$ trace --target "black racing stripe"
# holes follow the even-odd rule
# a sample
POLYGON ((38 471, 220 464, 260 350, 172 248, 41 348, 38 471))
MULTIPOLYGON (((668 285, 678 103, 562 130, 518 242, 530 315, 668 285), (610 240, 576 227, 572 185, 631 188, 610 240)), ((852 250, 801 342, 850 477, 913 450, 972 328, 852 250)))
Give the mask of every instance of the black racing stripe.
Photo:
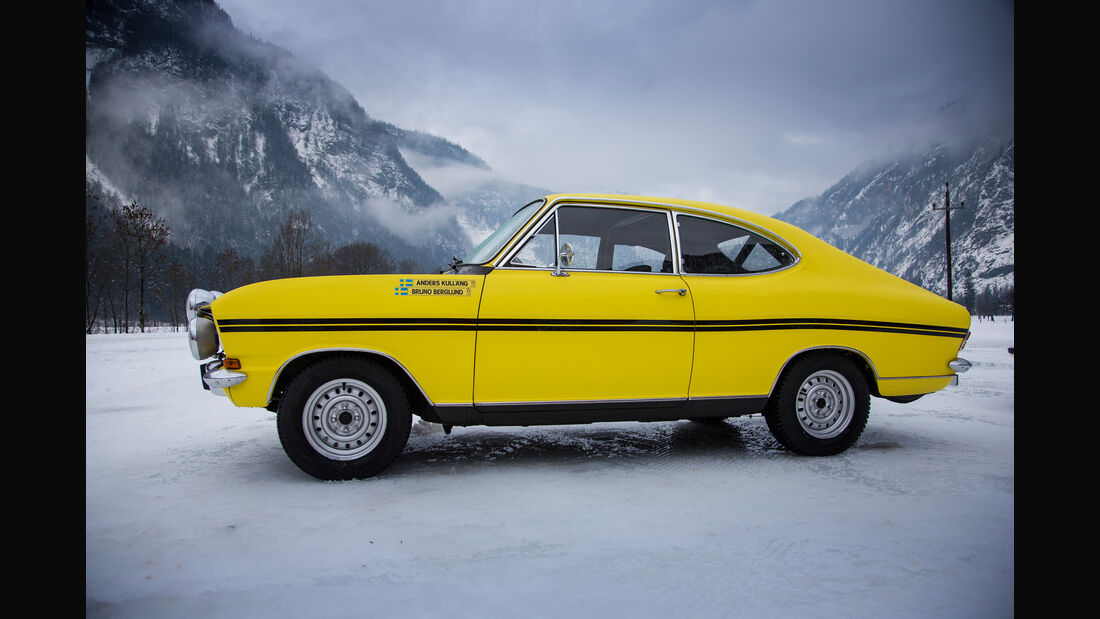
POLYGON ((865 320, 812 318, 785 318, 783 319, 751 319, 729 320, 706 320, 696 322, 697 326, 704 328, 714 327, 715 328, 754 325, 782 325, 786 324, 815 325, 823 324, 859 326, 899 329, 913 329, 954 333, 965 335, 968 329, 915 323, 886 322, 865 320))
POLYGON ((910 323, 884 322, 862 320, 797 318, 754 320, 750 319, 693 321, 687 320, 542 319, 491 319, 453 318, 310 318, 306 319, 228 319, 217 321, 222 332, 391 331, 465 331, 472 330, 495 331, 587 331, 688 332, 693 331, 710 332, 810 329, 849 330, 964 338, 967 329, 910 323))
POLYGON ((365 318, 307 318, 295 319, 272 318, 268 319, 228 319, 218 320, 219 326, 258 325, 304 325, 323 324, 327 325, 398 324, 427 324, 432 323, 461 324, 476 324, 478 319, 470 318, 365 318))
POLYGON ((478 322, 479 326, 493 326, 497 325, 516 326, 560 325, 579 326, 619 326, 630 327, 634 326, 641 327, 694 327, 696 321, 690 320, 642 320, 620 319, 480 319, 478 322))
POLYGON ((300 332, 323 331, 441 331, 445 330, 462 331, 473 331, 477 329, 476 325, 440 324, 422 324, 418 325, 408 324, 302 324, 287 324, 285 325, 249 325, 220 327, 221 332, 300 332))
POLYGON ((888 327, 814 323, 804 324, 767 324, 715 326, 711 327, 700 326, 698 332, 760 331, 767 330, 842 330, 908 334, 938 336, 962 339, 966 334, 944 331, 928 330, 888 327))
POLYGON ((477 330, 482 331, 594 331, 658 332, 692 332, 695 328, 689 325, 679 326, 618 325, 613 324, 601 325, 566 324, 506 324, 502 325, 480 325, 477 330))

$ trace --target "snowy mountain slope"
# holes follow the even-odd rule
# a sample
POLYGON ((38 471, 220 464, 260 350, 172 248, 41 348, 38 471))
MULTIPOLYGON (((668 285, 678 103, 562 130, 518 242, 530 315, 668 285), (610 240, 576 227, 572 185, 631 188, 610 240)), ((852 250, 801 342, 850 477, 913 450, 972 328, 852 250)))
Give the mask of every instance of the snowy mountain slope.
POLYGON ((950 213, 953 297, 957 301, 964 297, 968 274, 976 291, 996 288, 1003 290, 1014 286, 1014 136, 1003 130, 975 134, 962 131, 959 137, 862 166, 816 197, 803 200, 775 216, 803 228, 832 244, 883 269, 946 296, 945 212, 931 209, 944 207, 946 189, 950 189, 952 209, 950 213))
POLYGON ((400 255, 417 254, 437 263, 469 246, 452 209, 435 208, 444 200, 404 159, 402 149, 437 162, 488 168, 478 157, 439 137, 406 130, 369 117, 344 88, 279 48, 251 38, 236 30, 227 14, 209 0, 110 0, 88 2, 86 13, 86 158, 90 179, 122 199, 138 199, 169 221, 175 242, 186 247, 231 247, 255 253, 290 209, 309 209, 324 238, 334 244, 360 240, 372 241, 400 255))

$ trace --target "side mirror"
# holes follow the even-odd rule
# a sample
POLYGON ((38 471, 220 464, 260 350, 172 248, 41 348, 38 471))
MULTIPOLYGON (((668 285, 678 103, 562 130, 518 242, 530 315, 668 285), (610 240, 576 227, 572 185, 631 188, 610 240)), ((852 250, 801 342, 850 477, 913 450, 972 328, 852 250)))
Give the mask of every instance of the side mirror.
POLYGON ((551 274, 555 276, 568 276, 567 272, 562 271, 562 266, 571 266, 574 258, 574 251, 572 247, 569 243, 563 243, 559 254, 555 270, 551 274))

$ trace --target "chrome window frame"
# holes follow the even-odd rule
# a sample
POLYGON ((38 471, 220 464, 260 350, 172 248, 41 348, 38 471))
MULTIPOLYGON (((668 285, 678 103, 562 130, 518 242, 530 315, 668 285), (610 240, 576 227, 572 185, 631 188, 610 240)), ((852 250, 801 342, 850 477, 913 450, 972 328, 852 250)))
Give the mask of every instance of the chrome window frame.
POLYGON ((747 277, 767 275, 781 272, 794 267, 801 261, 802 255, 793 244, 768 230, 743 220, 699 209, 690 209, 697 212, 675 212, 675 227, 678 244, 680 235, 679 216, 693 217, 731 226, 765 238, 785 248, 794 257, 790 264, 778 268, 748 273, 693 273, 684 271, 682 267, 683 256, 680 252, 681 246, 677 244, 678 264, 678 271, 682 276, 699 277, 747 277), (731 219, 737 220, 735 224, 731 219))
POLYGON ((629 210, 666 215, 666 231, 669 236, 673 272, 636 271, 593 269, 583 269, 572 267, 561 267, 561 272, 574 273, 613 273, 618 274, 676 276, 680 275, 680 260, 677 234, 674 228, 674 213, 670 205, 655 203, 641 203, 607 200, 592 201, 566 197, 553 202, 550 208, 539 217, 537 222, 519 237, 496 264, 495 269, 554 272, 560 260, 560 232, 556 215, 561 208, 569 206, 621 210, 629 210), (509 263, 543 227, 550 217, 555 217, 555 233, 554 267, 510 265, 509 263))

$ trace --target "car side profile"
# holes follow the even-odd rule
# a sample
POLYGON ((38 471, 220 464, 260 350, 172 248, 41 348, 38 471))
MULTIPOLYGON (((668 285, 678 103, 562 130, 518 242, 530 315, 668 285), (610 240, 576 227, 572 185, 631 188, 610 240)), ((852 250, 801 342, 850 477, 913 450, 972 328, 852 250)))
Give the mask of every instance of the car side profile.
POLYGON ((187 299, 191 353, 202 362, 202 386, 242 407, 263 407, 276 413, 280 440, 290 459, 306 473, 325 480, 376 476, 399 455, 408 440, 412 414, 444 426, 495 426, 722 418, 761 413, 777 441, 792 452, 816 456, 840 453, 855 443, 866 425, 872 396, 904 403, 952 385, 971 364, 958 357, 970 332, 967 309, 855 258, 791 224, 739 209, 695 201, 621 195, 555 194, 526 204, 471 252, 440 274, 323 276, 264 281, 221 293, 195 289, 187 299))

